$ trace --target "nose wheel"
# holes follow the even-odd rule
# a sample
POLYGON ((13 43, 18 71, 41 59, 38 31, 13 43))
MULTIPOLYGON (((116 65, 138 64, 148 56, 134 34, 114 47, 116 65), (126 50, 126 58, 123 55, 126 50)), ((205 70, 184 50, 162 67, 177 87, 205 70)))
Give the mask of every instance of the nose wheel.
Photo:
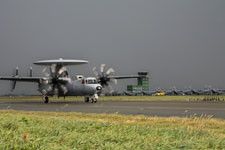
POLYGON ((97 103, 97 99, 93 98, 91 99, 91 103, 97 103))
POLYGON ((91 102, 92 103, 97 103, 97 98, 94 96, 90 98, 89 96, 85 96, 84 101, 87 103, 91 102))

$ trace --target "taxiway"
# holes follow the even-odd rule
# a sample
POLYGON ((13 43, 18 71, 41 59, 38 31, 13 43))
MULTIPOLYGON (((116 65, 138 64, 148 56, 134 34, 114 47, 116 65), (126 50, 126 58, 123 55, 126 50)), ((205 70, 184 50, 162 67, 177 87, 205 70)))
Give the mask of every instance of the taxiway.
POLYGON ((111 113, 133 115, 145 115, 149 116, 168 117, 174 117, 172 116, 181 117, 190 117, 194 116, 201 117, 199 116, 218 118, 225 119, 225 102, 187 102, 181 101, 183 102, 165 101, 100 101, 97 103, 91 104, 93 103, 87 103, 80 101, 51 101, 48 105, 40 101, 14 100, 0 100, 0 110, 16 110, 33 111, 66 112, 71 112, 94 113, 107 113, 107 114, 111 113))

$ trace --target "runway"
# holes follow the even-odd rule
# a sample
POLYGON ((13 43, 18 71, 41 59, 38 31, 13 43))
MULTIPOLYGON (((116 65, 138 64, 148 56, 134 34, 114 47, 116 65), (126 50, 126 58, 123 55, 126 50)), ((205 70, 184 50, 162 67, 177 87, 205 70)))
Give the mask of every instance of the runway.
POLYGON ((80 101, 52 101, 48 104, 46 104, 41 101, 37 101, 31 100, 33 101, 22 100, 16 101, 10 100, 0 100, 0 110, 15 110, 34 111, 38 111, 61 112, 71 112, 94 113, 114 113, 118 114, 137 115, 157 116, 160 117, 171 117, 175 116, 180 117, 188 117, 195 116, 199 117, 203 115, 206 116, 212 116, 212 118, 218 118, 225 119, 225 102, 191 102, 157 101, 100 101, 97 103, 87 103, 80 101))

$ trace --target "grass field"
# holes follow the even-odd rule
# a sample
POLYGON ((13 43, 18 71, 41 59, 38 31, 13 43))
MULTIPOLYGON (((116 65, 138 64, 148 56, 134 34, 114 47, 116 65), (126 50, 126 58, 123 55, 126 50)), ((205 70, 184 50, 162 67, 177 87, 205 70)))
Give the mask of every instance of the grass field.
POLYGON ((163 118, 139 116, 128 116, 115 114, 111 115, 103 114, 98 115, 94 114, 66 113, 52 112, 54 113, 40 112, 6 111, 0 111, 0 149, 5 150, 52 150, 66 150, 75 149, 84 150, 95 149, 104 150, 112 149, 118 150, 127 149, 138 150, 161 149, 165 150, 174 149, 200 149, 204 150, 209 149, 225 149, 225 120, 212 119, 208 116, 204 116, 201 118, 163 118))
MULTIPOLYGON (((215 100, 225 101, 225 96, 100 96, 99 101, 197 101, 208 100, 217 101, 215 100)), ((0 100, 42 100, 42 97, 40 96, 27 96, 23 97, 0 97, 0 100)), ((66 100, 72 100, 83 101, 84 99, 84 97, 66 97, 66 100)), ((63 97, 57 98, 50 97, 50 100, 64 100, 64 98, 63 97)))

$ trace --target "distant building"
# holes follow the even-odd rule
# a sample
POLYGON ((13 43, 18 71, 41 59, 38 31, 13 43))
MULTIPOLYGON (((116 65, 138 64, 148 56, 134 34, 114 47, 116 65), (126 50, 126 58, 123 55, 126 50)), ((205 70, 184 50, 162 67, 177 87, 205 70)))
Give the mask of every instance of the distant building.
POLYGON ((143 75, 146 77, 142 77, 138 78, 137 83, 137 85, 127 85, 127 91, 133 92, 144 91, 149 91, 149 81, 148 72, 138 72, 138 75, 143 75))

